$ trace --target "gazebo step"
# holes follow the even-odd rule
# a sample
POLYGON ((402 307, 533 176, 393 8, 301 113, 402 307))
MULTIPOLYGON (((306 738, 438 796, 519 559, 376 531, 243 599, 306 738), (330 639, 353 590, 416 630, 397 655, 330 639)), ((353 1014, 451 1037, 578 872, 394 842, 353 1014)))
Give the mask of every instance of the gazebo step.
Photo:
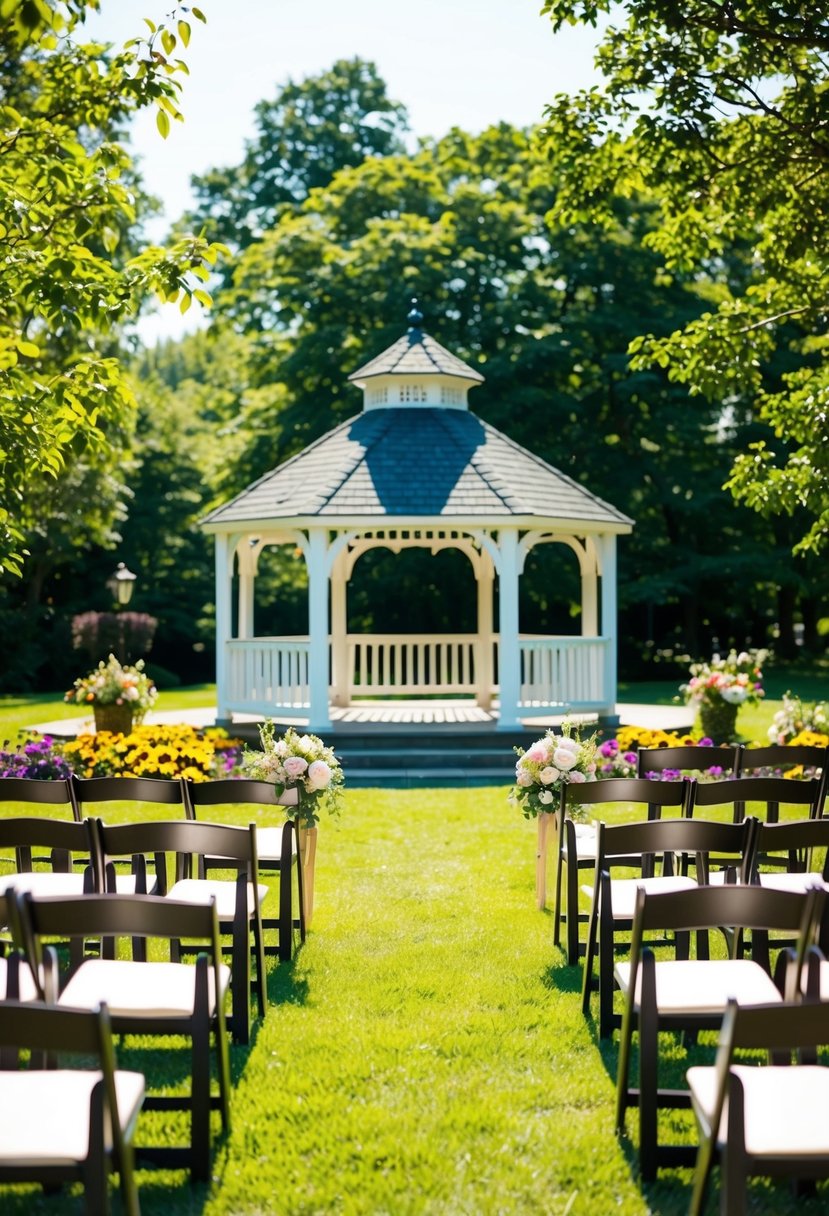
POLYGON ((438 767, 384 768, 346 768, 346 781, 349 788, 424 788, 508 786, 513 776, 509 770, 485 768, 459 768, 442 766, 438 767))

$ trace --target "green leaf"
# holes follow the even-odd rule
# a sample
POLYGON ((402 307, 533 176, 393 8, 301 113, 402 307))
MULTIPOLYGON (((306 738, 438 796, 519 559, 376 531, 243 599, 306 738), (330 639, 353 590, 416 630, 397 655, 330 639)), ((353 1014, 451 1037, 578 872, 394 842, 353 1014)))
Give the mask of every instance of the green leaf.
POLYGON ((16 347, 20 354, 28 358, 38 358, 41 353, 40 348, 34 343, 19 338, 16 342, 16 347))
POLYGON ((169 134, 170 128, 170 119, 167 114, 163 109, 158 109, 156 117, 156 124, 159 132, 165 140, 169 134))
POLYGON ((180 20, 177 27, 180 40, 185 48, 189 45, 191 34, 191 27, 186 21, 180 20))
POLYGON ((170 54, 176 45, 176 39, 174 34, 165 28, 161 34, 161 39, 163 48, 166 54, 170 54))
POLYGON ((195 18, 203 23, 207 24, 207 19, 203 12, 197 7, 193 6, 190 11, 195 18))

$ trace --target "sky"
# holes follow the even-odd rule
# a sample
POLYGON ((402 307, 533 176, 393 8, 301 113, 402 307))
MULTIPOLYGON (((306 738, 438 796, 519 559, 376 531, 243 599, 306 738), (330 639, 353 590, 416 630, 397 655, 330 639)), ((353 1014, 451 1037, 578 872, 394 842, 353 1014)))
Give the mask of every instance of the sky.
MULTIPOLYGON (((208 24, 193 20, 190 47, 181 54, 189 68, 181 103, 186 122, 173 124, 166 142, 157 132, 154 110, 137 115, 131 138, 147 190, 162 200, 165 213, 147 229, 150 240, 163 241, 169 224, 191 205, 190 178, 212 168, 241 162, 245 141, 254 135, 254 106, 261 99, 274 97, 282 84, 324 71, 338 58, 359 57, 375 61, 392 97, 406 106, 414 135, 442 135, 453 125, 475 132, 498 120, 525 126, 542 120, 544 106, 557 93, 588 87, 599 79, 592 64, 597 33, 589 28, 568 28, 554 35, 548 18, 540 16, 540 0, 244 0, 198 0, 208 24)), ((101 13, 87 21, 88 36, 118 44, 145 32, 144 17, 160 23, 171 6, 163 0, 101 0, 101 13)), ((183 319, 173 304, 140 321, 139 332, 145 343, 177 335, 199 324, 197 305, 183 319)))

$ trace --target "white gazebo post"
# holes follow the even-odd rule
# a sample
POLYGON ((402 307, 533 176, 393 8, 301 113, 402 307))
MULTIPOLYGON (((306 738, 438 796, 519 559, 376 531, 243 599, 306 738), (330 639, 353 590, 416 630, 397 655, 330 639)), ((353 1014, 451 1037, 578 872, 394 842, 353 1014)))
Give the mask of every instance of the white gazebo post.
POLYGON ((607 640, 604 655, 604 678, 603 685, 607 701, 606 714, 614 715, 617 697, 617 578, 616 555, 616 535, 609 533, 598 536, 601 583, 601 626, 602 636, 607 640))
POLYGON ((589 637, 599 636, 597 568, 595 548, 590 538, 586 538, 583 552, 579 553, 581 581, 582 626, 581 630, 582 636, 589 637))
POLYGON ((476 703, 481 709, 489 710, 492 702, 493 670, 493 638, 494 626, 493 607, 494 569, 490 555, 482 549, 476 567, 477 605, 477 622, 476 703))
POLYGON ((258 552, 255 546, 257 541, 244 539, 237 549, 237 554, 239 577, 238 606, 238 638, 243 639, 250 639, 254 637, 254 580, 256 569, 258 552))
POLYGON ((349 704, 351 679, 348 667, 347 614, 347 590, 348 552, 344 547, 334 559, 331 570, 331 701, 334 706, 344 706, 349 704))
POLYGON ((329 704, 329 585, 327 529, 309 527, 307 553, 309 613, 309 728, 314 731, 325 731, 331 727, 329 704))
POLYGON ((217 532, 215 539, 215 584, 216 606, 216 674, 217 696, 217 719, 229 718, 230 714, 229 707, 229 690, 227 660, 227 645, 231 638, 232 626, 232 590, 231 586, 232 570, 233 536, 217 532))
POLYGON ((518 713, 521 680, 520 669, 521 663, 519 641, 518 537, 516 529, 502 529, 499 534, 499 673, 500 705, 497 729, 511 730, 521 724, 518 713))

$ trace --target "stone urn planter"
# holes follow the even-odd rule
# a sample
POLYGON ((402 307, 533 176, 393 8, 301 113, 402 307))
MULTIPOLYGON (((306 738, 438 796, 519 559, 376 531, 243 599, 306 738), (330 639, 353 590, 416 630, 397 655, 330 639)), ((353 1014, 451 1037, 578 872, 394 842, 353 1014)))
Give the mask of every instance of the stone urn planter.
POLYGON ((133 726, 134 714, 132 706, 127 704, 119 705, 114 704, 106 705, 94 704, 93 709, 96 731, 106 731, 126 735, 130 733, 133 726))
POLYGON ((733 743, 736 737, 736 724, 739 705, 723 701, 715 705, 706 704, 700 705, 700 719, 703 735, 711 739, 716 744, 733 743))

